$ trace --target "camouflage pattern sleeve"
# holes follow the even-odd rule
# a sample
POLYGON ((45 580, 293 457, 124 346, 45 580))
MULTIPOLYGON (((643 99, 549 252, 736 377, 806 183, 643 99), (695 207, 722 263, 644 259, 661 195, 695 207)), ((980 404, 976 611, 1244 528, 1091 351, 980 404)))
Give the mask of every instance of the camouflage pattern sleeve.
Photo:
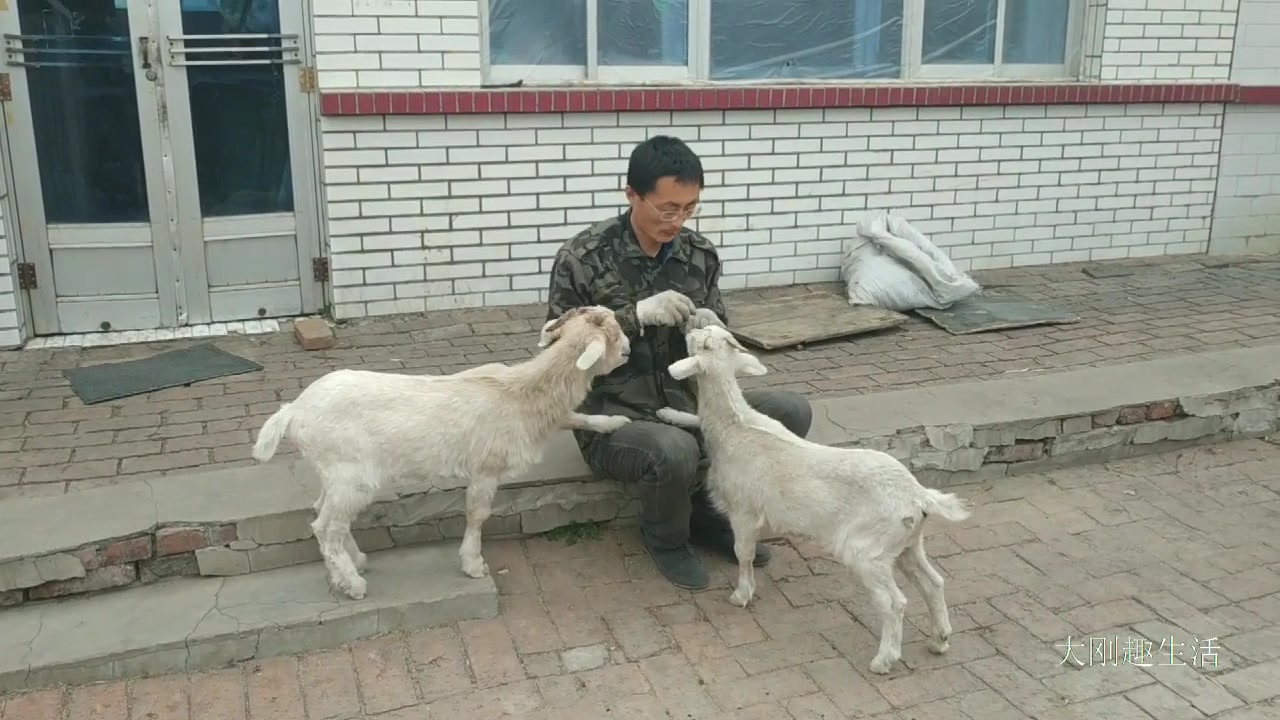
POLYGON ((716 261, 707 276, 707 285, 704 306, 716 314, 725 325, 729 328, 729 320, 719 286, 721 266, 717 257, 716 261))
MULTIPOLYGON (((557 254, 552 268, 548 298, 548 310, 547 321, 556 318, 571 308, 595 304, 591 290, 592 280, 589 269, 585 263, 567 248, 562 248, 557 254)), ((634 304, 625 304, 618 307, 611 307, 624 333, 631 337, 639 336, 640 328, 634 304)))

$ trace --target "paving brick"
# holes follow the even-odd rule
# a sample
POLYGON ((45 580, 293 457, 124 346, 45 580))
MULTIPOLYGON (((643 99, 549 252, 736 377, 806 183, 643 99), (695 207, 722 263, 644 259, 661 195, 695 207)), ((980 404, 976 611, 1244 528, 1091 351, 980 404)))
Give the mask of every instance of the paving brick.
POLYGON ((344 648, 313 653, 299 657, 300 680, 304 693, 304 700, 309 720, 332 720, 358 716, 361 711, 360 698, 351 650, 344 648))
POLYGON ((247 675, 248 720, 304 720, 304 701, 302 696, 297 658, 281 657, 262 661, 249 668, 247 675))
POLYGON ((128 692, 126 682, 114 682, 105 684, 84 686, 72 689, 69 702, 68 720, 128 720, 128 692))
POLYGON ((477 687, 486 688, 518 681, 524 679, 523 666, 516 652, 513 641, 502 618, 464 622, 460 626, 460 631, 470 664, 475 676, 477 687))
POLYGON ((60 688, 30 692, 9 697, 0 707, 0 717, 4 720, 63 720, 64 694, 60 688))
POLYGON ((239 668, 197 674, 190 677, 190 696, 192 720, 245 720, 247 711, 247 692, 244 677, 239 668))
POLYGON ((188 688, 189 684, 185 677, 177 676, 155 678, 145 678, 133 683, 129 690, 131 718, 135 720, 189 720, 190 712, 188 688))
POLYGON ((382 713, 417 704, 418 700, 414 683, 410 671, 407 649, 399 636, 392 635, 358 642, 351 647, 351 654, 365 711, 370 714, 382 713))

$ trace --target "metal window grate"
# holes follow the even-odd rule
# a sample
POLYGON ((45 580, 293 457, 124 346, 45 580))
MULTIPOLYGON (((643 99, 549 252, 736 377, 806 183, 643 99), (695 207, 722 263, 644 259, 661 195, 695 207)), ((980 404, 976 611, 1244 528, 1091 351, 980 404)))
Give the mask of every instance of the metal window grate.
POLYGON ((173 66, 276 65, 301 64, 299 36, 295 34, 218 34, 214 35, 172 35, 167 37, 169 64, 173 66))

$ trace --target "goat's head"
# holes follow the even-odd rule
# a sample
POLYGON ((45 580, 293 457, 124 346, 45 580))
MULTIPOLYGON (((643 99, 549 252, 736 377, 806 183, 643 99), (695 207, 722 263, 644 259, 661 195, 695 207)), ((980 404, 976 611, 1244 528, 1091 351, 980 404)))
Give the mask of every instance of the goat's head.
POLYGON ((668 371, 674 379, 681 380, 697 375, 719 370, 730 375, 761 376, 767 373, 765 366, 740 343, 728 329, 715 325, 709 325, 703 328, 691 330, 686 333, 686 340, 689 356, 670 365, 668 371))
POLYGON ((627 361, 630 351, 630 343, 611 310, 601 306, 573 307, 560 316, 546 322, 540 331, 539 348, 546 348, 557 342, 572 342, 574 346, 581 349, 576 365, 578 369, 586 371, 595 367, 598 374, 607 374, 627 361))

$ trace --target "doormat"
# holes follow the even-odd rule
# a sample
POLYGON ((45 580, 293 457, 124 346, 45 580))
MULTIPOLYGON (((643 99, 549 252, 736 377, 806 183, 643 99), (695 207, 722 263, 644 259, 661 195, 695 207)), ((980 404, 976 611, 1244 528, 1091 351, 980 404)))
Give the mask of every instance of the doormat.
POLYGON ((845 297, 832 293, 819 293, 815 292, 785 297, 730 302, 728 309, 732 331, 741 341, 765 350, 773 350, 877 331, 898 326, 909 319, 906 315, 873 306, 851 306, 845 297))
POLYGON ((1013 295, 983 295, 979 294, 965 299, 944 310, 923 308, 913 311, 954 335, 960 335, 1049 324, 1066 324, 1080 322, 1080 317, 1072 313, 1038 303, 1013 295))
POLYGON ((194 347, 161 353, 147 358, 82 367, 63 371, 75 393, 85 404, 89 405, 173 387, 188 385, 197 381, 263 370, 262 366, 252 361, 226 352, 208 342, 194 347))

